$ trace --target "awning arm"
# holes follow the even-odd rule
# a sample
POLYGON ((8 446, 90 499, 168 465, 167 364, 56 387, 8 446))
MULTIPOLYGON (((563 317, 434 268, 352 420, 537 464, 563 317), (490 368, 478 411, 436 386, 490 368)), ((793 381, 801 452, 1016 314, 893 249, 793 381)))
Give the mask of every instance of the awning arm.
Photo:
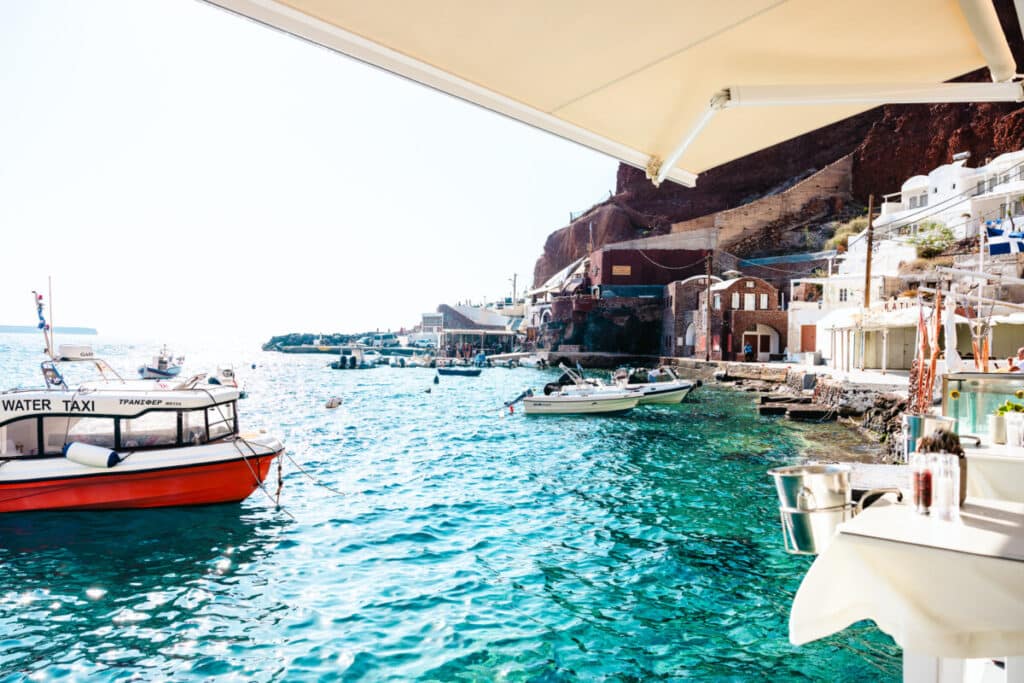
POLYGON ((973 102, 1024 102, 1024 88, 1020 82, 1006 81, 989 83, 889 84, 838 84, 814 85, 733 86, 716 93, 705 110, 664 162, 654 158, 648 163, 648 176, 657 187, 666 179, 674 166, 718 111, 729 108, 760 106, 857 105, 962 103, 973 102))
MULTIPOLYGON (((972 33, 979 50, 982 54, 988 67, 993 82, 1004 82, 1013 79, 1016 74, 1016 62, 1010 50, 992 1, 988 0, 959 0, 961 11, 972 33)), ((1021 0, 1014 0, 1019 22, 1021 15, 1021 0)))

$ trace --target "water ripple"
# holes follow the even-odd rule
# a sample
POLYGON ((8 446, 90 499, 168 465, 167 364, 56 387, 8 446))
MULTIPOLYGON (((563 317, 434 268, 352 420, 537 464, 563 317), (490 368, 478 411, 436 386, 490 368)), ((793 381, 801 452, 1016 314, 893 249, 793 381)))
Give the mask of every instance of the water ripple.
MULTIPOLYGON (((488 370, 477 380, 445 378, 435 387, 432 372, 418 369, 335 372, 324 369, 327 357, 277 355, 217 349, 188 354, 196 369, 229 359, 247 371, 251 397, 242 404, 243 430, 265 428, 284 437, 293 458, 340 497, 317 485, 287 464, 283 500, 294 521, 257 494, 240 505, 147 511, 0 516, 0 680, 322 680, 531 681, 688 679, 898 679, 899 652, 890 639, 865 623, 799 649, 787 641, 788 608, 809 560, 784 554, 767 467, 796 461, 808 445, 840 442, 862 448, 834 424, 796 426, 755 416, 750 396, 707 387, 682 406, 656 407, 617 419, 530 418, 500 410, 501 402, 550 376, 530 370, 488 370), (343 407, 327 412, 322 405, 332 394, 344 397, 343 407)), ((2 367, 12 384, 33 382, 24 367, 38 346, 33 338, 4 337, 2 367)), ((149 346, 108 345, 114 364, 127 370, 149 355, 149 346)))

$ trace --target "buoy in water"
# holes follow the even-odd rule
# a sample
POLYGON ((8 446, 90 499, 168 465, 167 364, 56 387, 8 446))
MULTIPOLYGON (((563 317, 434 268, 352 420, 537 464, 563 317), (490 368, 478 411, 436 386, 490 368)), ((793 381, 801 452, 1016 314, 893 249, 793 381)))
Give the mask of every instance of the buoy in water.
POLYGON ((436 374, 432 382, 436 385, 439 384, 439 378, 436 374))
POLYGON ((333 409, 337 408, 342 404, 342 400, 338 397, 331 397, 327 402, 325 406, 328 409, 333 409))

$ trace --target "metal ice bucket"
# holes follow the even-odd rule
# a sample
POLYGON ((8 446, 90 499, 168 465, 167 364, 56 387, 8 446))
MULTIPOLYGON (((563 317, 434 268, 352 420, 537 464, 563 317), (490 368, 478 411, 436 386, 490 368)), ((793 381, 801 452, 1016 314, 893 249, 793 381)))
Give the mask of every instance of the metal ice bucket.
POLYGON ((853 517, 854 511, 851 500, 850 467, 843 465, 804 465, 776 468, 769 471, 774 480, 780 503, 780 514, 786 551, 795 554, 817 554, 824 550, 834 535, 837 525, 853 517))

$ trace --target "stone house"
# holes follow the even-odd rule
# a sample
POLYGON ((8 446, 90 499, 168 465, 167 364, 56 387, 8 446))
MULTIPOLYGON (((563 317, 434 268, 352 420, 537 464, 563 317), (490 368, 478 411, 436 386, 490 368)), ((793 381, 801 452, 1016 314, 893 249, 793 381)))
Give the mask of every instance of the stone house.
MULTIPOLYGON (((700 311, 701 294, 707 289, 706 275, 696 275, 686 279, 670 283, 665 287, 663 317, 662 355, 673 357, 687 357, 694 356, 698 328, 702 328, 704 318, 700 311)), ((711 285, 722 282, 720 277, 711 275, 711 285)))
MULTIPOLYGON (((766 361, 780 357, 788 347, 787 313, 780 305, 779 290, 764 280, 750 276, 742 276, 712 284, 710 289, 711 301, 710 311, 711 345, 710 357, 715 360, 743 360, 743 347, 749 343, 754 350, 755 360, 766 361)), ((694 325, 694 356, 703 357, 708 341, 702 325, 694 325)), ((701 291, 698 295, 698 309, 695 313, 697 317, 707 309, 707 292, 701 291)))

